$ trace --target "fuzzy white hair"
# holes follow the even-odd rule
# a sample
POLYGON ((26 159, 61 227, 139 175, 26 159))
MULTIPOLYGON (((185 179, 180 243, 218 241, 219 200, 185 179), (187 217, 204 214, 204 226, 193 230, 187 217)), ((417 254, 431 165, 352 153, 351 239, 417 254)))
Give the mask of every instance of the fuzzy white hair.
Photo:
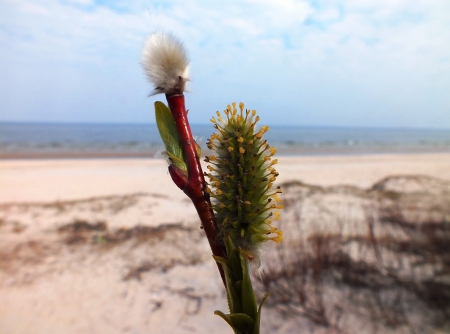
POLYGON ((151 95, 162 93, 168 94, 183 93, 186 82, 189 80, 189 61, 186 50, 181 42, 176 38, 170 34, 162 32, 156 32, 148 37, 143 48, 141 62, 148 77, 150 82, 155 86, 155 90, 151 95))

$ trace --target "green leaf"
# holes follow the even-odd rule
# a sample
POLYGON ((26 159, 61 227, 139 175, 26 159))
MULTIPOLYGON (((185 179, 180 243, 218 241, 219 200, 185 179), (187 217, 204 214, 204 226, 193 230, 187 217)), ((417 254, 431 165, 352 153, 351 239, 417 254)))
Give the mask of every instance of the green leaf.
POLYGON ((174 165, 186 173, 186 178, 187 176, 187 169, 186 164, 183 159, 178 157, 167 151, 166 152, 172 164, 174 165))
POLYGON ((236 313, 234 314, 230 314, 229 317, 232 324, 232 326, 235 331, 238 330, 238 333, 242 333, 244 334, 249 333, 249 334, 253 332, 255 321, 246 314, 242 313, 236 313))
POLYGON ((260 332, 260 324, 262 307, 265 301, 268 297, 270 294, 268 291, 263 297, 259 306, 256 320, 255 321, 255 326, 252 334, 259 334, 260 332))
POLYGON ((237 282, 242 280, 242 270, 240 258, 240 251, 235 246, 230 235, 226 235, 228 236, 225 236, 224 240, 226 247, 228 259, 228 264, 230 268, 234 282, 237 282))
POLYGON ((229 315, 223 313, 223 312, 217 310, 213 313, 219 316, 225 320, 233 330, 236 334, 239 334, 239 332, 234 329, 233 324, 230 319, 229 315))
POLYGON ((227 293, 227 299, 230 312, 231 313, 237 313, 242 312, 241 301, 239 297, 239 293, 238 295, 235 290, 227 260, 221 257, 215 256, 213 256, 216 261, 221 264, 222 267, 225 275, 226 282, 227 288, 226 287, 227 293))
POLYGON ((257 308, 256 297, 252 285, 249 273, 248 268, 247 262, 242 253, 240 253, 240 257, 243 276, 242 287, 242 302, 243 312, 245 313, 253 319, 256 320, 257 316, 257 308))
POLYGON ((174 119, 170 110, 163 102, 157 101, 155 104, 155 114, 157 126, 162 140, 168 155, 172 162, 174 164, 179 168, 187 172, 187 166, 184 159, 182 147, 181 142, 176 126, 174 119))
POLYGON ((214 313, 219 316, 223 318, 232 328, 236 334, 252 334, 254 330, 255 321, 252 319, 247 315, 242 313, 229 314, 225 314, 220 311, 215 311, 214 313))

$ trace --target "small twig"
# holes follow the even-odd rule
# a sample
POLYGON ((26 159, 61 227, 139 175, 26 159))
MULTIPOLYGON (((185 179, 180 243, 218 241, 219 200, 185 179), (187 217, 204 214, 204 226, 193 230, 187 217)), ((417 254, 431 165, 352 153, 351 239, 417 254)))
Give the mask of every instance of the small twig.
MULTIPOLYGON (((181 92, 176 94, 166 95, 169 107, 171 111, 180 137, 185 158, 188 168, 188 178, 186 183, 180 181, 179 175, 174 170, 168 169, 174 182, 192 201, 196 209, 199 216, 213 254, 214 256, 218 256, 227 259, 226 250, 218 237, 220 232, 218 228, 208 194, 205 191, 206 185, 203 173, 190 127, 188 122, 187 113, 185 107, 184 96, 181 92)), ((225 277, 222 267, 217 263, 218 268, 224 285, 226 286, 225 277)))

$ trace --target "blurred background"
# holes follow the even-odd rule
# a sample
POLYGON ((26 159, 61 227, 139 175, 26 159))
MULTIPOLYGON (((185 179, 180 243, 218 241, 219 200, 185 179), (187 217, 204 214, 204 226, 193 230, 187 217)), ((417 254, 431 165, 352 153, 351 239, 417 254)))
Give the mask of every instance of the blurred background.
POLYGON ((151 102, 162 97, 145 98, 151 91, 140 65, 140 54, 145 38, 153 31, 164 30, 172 33, 184 42, 191 60, 191 82, 188 96, 191 124, 206 124, 215 110, 222 110, 233 101, 243 101, 249 108, 258 110, 264 120, 271 125, 450 128, 450 122, 450 42, 450 4, 446 1, 299 1, 295 0, 229 1, 218 3, 203 1, 176 1, 6 0, 1 2, 0 121, 155 123, 149 114, 151 102))
POLYGON ((210 135, 209 119, 218 110, 223 111, 230 102, 244 102, 248 108, 257 110, 262 119, 274 129, 270 135, 283 154, 425 152, 450 151, 450 42, 450 4, 446 1, 331 1, 324 3, 316 1, 228 1, 220 4, 201 1, 101 1, 79 0, 43 1, 7 0, 1 2, 0 105, 0 147, 2 157, 59 156, 152 156, 158 151, 159 139, 156 133, 152 104, 163 96, 148 96, 153 89, 146 80, 140 64, 140 54, 145 40, 151 32, 162 30, 170 32, 183 41, 191 58, 191 78, 187 95, 190 123, 198 127, 193 133, 204 138, 210 135))
POLYGON ((191 60, 191 78, 185 98, 193 133, 203 145, 214 130, 208 120, 231 103, 243 101, 248 109, 257 109, 261 125, 270 125, 266 140, 278 150, 280 178, 285 209, 278 226, 285 231, 285 242, 266 249, 265 276, 254 275, 258 295, 272 291, 263 311, 263 328, 272 333, 450 333, 450 2, 446 0, 358 0, 336 1, 266 0, 214 1, 1 0, 0 5, 0 300, 0 333, 228 333, 229 329, 212 311, 227 309, 224 291, 193 208, 169 179, 164 161, 152 158, 163 148, 154 120, 153 103, 166 97, 149 95, 152 91, 140 64, 140 53, 148 34, 162 29, 182 40, 191 60))

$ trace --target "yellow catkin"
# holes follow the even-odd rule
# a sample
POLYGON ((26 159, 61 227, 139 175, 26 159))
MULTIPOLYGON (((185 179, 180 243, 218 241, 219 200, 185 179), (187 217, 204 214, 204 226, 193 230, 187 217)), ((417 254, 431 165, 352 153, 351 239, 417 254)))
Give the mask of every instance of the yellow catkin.
POLYGON ((208 174, 214 205, 217 215, 218 225, 223 233, 229 233, 237 245, 253 256, 258 256, 257 246, 262 242, 270 240, 279 243, 282 239, 283 233, 270 225, 276 220, 280 220, 280 214, 277 209, 282 209, 281 198, 277 195, 281 192, 280 187, 270 191, 279 173, 273 167, 278 161, 272 158, 277 152, 275 148, 271 147, 263 137, 270 128, 265 125, 260 127, 256 124, 260 119, 255 110, 246 109, 243 103, 228 105, 223 114, 216 112, 217 116, 212 118, 217 132, 211 136, 207 144, 216 154, 205 158, 212 165, 207 167, 212 173, 208 174), (221 117, 225 114, 226 118, 221 117))

